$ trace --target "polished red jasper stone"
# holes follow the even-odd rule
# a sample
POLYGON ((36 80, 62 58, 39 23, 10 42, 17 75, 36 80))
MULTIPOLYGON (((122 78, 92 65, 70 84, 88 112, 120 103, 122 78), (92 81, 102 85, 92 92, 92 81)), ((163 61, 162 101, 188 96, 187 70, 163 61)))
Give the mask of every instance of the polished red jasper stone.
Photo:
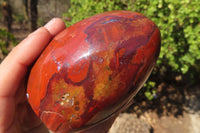
POLYGON ((31 71, 29 79, 27 92, 29 95, 29 101, 32 107, 35 112, 49 129, 55 132, 65 132, 82 129, 89 126, 96 124, 108 118, 122 109, 131 98, 136 94, 150 74, 155 64, 159 54, 160 48, 160 32, 156 25, 150 20, 144 16, 138 13, 129 11, 114 11, 96 15, 79 22, 68 28, 67 28, 55 37, 53 39, 35 63, 31 71))

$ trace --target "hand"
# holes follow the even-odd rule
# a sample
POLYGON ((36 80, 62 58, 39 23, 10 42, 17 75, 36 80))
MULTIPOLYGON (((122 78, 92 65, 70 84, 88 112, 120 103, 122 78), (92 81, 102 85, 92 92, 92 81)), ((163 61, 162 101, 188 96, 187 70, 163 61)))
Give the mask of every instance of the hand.
MULTIPOLYGON (((64 22, 61 19, 55 18, 43 27, 39 28, 39 29, 32 33, 13 49, 0 65, 0 133, 49 133, 48 129, 46 128, 40 120, 35 114, 31 108, 27 100, 26 95, 26 90, 27 80, 30 68, 46 46, 53 37, 65 28, 64 22)), ((81 133, 106 133, 109 129, 114 121, 117 115, 113 116, 113 117, 106 121, 86 130, 81 133)))
POLYGON ((0 133, 44 133, 48 131, 36 115, 35 115, 27 101, 26 94, 26 89, 27 77, 31 66, 38 57, 43 50, 54 36, 64 29, 65 29, 65 24, 61 19, 55 18, 43 27, 40 28, 31 34, 13 49, 0 65, 0 133))

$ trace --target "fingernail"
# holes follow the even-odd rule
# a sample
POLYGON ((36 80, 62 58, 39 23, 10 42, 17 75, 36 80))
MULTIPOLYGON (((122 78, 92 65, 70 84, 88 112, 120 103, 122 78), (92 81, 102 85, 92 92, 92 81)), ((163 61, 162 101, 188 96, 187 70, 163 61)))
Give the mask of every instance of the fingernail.
POLYGON ((53 23, 54 25, 55 19, 56 18, 54 18, 50 20, 44 27, 49 30, 50 27, 52 27, 53 23))

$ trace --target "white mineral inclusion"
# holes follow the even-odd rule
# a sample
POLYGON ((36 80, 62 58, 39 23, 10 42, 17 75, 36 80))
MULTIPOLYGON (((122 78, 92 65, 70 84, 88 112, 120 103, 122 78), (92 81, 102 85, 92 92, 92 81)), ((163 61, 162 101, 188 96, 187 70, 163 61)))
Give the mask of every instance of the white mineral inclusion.
POLYGON ((27 99, 29 99, 29 94, 27 92, 26 95, 27 99))
POLYGON ((61 68, 62 63, 59 61, 57 61, 55 56, 53 54, 53 60, 54 62, 57 66, 57 70, 58 72, 61 68))

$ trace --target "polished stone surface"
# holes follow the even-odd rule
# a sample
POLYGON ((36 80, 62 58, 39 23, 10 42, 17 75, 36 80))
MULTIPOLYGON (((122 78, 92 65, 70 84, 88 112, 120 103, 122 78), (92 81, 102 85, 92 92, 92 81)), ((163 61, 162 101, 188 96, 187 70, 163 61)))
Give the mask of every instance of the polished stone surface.
POLYGON ((126 104, 138 91, 150 74, 155 64, 159 54, 160 48, 160 32, 156 25, 150 20, 144 16, 138 13, 129 11, 113 11, 100 14, 94 16, 79 22, 66 29, 55 37, 50 43, 38 59, 32 69, 29 77, 27 93, 29 94, 29 101, 32 107, 35 112, 49 129, 55 132, 65 132, 73 130, 78 130, 97 123, 110 117, 114 113, 119 112, 126 104))

